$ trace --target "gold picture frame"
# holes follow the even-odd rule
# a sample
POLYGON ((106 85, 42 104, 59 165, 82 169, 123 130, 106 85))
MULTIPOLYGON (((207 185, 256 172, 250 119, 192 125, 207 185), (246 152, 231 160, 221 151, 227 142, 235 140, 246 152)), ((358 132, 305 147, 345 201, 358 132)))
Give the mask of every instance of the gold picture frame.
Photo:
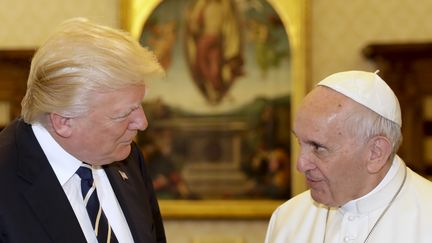
MULTIPOLYGON (((246 219, 259 218, 268 218, 276 207, 284 202, 280 200, 211 200, 170 200, 160 199, 159 202, 163 218, 242 218, 246 219)), ((306 29, 308 6, 308 0, 269 0, 268 2, 279 15, 287 32, 290 45, 291 57, 291 70, 292 68, 291 80, 295 80, 291 85, 291 115, 295 112, 300 101, 304 96, 307 87, 306 82, 306 72, 307 58, 306 54, 307 44, 307 34, 306 29)), ((134 37, 139 38, 143 27, 147 19, 162 0, 121 0, 121 24, 123 28, 131 33, 134 37)), ((291 163, 291 194, 295 195, 305 190, 306 188, 303 177, 295 170, 295 163, 291 163)), ((292 141, 291 146, 291 161, 295 161, 298 149, 296 143, 292 141)))

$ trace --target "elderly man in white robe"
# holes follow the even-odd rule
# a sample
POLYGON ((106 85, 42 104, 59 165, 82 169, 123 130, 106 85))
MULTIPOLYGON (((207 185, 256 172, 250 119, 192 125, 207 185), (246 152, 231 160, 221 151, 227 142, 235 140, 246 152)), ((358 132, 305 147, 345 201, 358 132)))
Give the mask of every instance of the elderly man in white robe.
POLYGON ((402 140, 401 129, 402 122, 400 107, 396 96, 386 83, 375 73, 360 71, 347 71, 331 75, 320 82, 305 98, 298 110, 294 123, 293 132, 300 146, 297 169, 305 175, 309 190, 298 195, 287 201, 274 211, 269 224, 265 243, 337 243, 341 242, 372 243, 432 243, 432 183, 411 170, 396 153, 402 140))

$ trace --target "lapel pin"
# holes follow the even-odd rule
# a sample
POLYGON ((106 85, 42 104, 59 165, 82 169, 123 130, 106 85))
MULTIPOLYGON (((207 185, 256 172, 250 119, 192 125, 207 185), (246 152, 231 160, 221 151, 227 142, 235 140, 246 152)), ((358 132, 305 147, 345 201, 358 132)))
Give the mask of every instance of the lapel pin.
POLYGON ((121 176, 123 180, 128 180, 128 177, 126 173, 120 170, 118 170, 118 171, 121 176))

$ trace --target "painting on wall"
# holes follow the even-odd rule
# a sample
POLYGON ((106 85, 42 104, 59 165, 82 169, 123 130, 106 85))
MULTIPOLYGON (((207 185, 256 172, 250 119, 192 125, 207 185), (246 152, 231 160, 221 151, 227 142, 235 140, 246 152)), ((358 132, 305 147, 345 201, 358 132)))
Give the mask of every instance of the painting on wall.
POLYGON ((143 22, 139 35, 140 43, 154 52, 167 73, 163 79, 147 82, 148 89, 143 104, 149 123, 148 128, 139 134, 137 140, 147 161, 155 189, 160 200, 194 201, 285 200, 291 197, 291 143, 291 109, 292 55, 287 32, 281 18, 269 2, 262 0, 164 0, 157 3, 143 22))

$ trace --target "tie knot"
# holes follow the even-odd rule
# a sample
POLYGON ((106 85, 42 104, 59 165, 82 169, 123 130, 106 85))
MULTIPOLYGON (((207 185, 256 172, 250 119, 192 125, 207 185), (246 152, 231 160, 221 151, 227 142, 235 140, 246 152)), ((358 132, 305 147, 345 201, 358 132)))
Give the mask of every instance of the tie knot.
POLYGON ((90 168, 86 166, 80 166, 78 170, 76 172, 80 177, 81 179, 87 181, 89 183, 93 183, 93 178, 91 168, 90 168))

